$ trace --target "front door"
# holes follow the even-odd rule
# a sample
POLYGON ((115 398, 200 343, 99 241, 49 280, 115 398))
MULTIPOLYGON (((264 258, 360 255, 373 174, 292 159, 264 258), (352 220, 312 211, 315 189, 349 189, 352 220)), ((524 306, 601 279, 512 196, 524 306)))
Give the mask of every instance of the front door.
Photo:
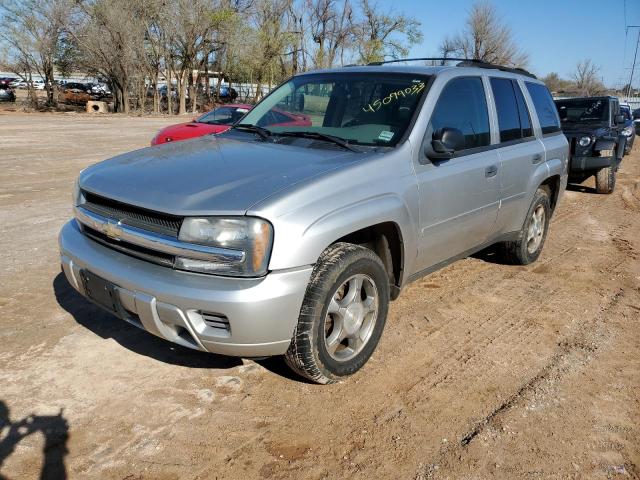
POLYGON ((451 258, 464 254, 486 242, 493 231, 499 207, 499 157, 497 149, 491 147, 490 123, 484 86, 481 77, 457 77, 448 82, 443 89, 432 114, 425 137, 425 142, 430 142, 434 131, 443 128, 454 128, 461 131, 465 138, 464 148, 456 152, 453 158, 446 160, 430 160, 420 151, 420 160, 416 168, 420 202, 420 236, 418 256, 418 270, 425 270, 451 258))

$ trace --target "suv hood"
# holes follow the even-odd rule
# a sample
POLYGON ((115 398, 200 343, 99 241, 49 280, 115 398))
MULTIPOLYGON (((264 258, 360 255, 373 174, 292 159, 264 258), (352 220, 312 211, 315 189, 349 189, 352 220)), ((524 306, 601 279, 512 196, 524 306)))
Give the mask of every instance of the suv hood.
POLYGON ((587 124, 589 123, 568 123, 566 124, 562 124, 562 130, 564 134, 568 137, 578 137, 586 135, 600 137, 598 136, 606 135, 610 128, 601 124, 595 123, 587 124))
POLYGON ((99 163, 84 170, 80 177, 80 187, 95 194, 147 209, 177 215, 243 215, 251 206, 281 190, 295 184, 362 159, 364 154, 326 149, 305 148, 255 141, 246 141, 208 136, 189 141, 165 144, 127 153, 99 163))

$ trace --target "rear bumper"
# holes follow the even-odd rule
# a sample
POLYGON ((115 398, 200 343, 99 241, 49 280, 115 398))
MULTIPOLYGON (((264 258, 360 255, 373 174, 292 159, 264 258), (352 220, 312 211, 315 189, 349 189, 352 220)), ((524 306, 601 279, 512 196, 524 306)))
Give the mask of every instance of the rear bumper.
POLYGON ((86 296, 80 275, 81 269, 86 269, 114 284, 122 307, 118 313, 119 317, 164 339, 195 349, 227 355, 252 357, 282 354, 286 352, 296 324, 312 268, 308 266, 298 269, 272 272, 263 278, 249 279, 221 277, 179 271, 149 263, 112 250, 84 236, 73 219, 65 225, 58 236, 62 267, 69 282, 77 291, 86 296))

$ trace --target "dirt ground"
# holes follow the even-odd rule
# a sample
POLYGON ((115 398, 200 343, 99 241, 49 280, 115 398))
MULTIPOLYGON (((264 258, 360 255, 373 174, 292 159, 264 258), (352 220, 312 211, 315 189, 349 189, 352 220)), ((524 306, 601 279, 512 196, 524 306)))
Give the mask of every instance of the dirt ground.
POLYGON ((351 379, 333 386, 311 385, 290 374, 279 357, 258 363, 196 352, 170 344, 97 310, 72 290, 60 273, 56 236, 69 216, 72 184, 81 168, 121 152, 146 146, 156 130, 176 119, 66 114, 0 114, 0 478, 35 479, 42 471, 51 478, 131 479, 430 478, 640 478, 640 145, 623 163, 614 195, 595 195, 590 181, 567 192, 556 214, 540 261, 524 268, 495 264, 489 254, 463 260, 409 286, 392 306, 382 341, 368 365, 351 379))

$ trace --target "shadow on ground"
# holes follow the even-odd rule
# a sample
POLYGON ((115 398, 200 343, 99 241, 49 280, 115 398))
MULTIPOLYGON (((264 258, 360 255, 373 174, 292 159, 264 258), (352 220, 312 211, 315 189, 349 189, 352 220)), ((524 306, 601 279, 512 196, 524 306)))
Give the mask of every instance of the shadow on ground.
POLYGON ((64 275, 60 272, 53 281, 53 288, 57 302, 65 310, 70 313, 77 323, 105 339, 111 338, 124 347, 138 354, 146 356, 165 363, 192 368, 209 368, 226 369, 241 365, 242 361, 238 358, 222 356, 190 349, 168 342, 115 317, 92 304, 76 291, 68 282, 64 275))
POLYGON ((595 188, 587 186, 580 184, 567 184, 566 190, 571 191, 578 192, 582 193, 597 194, 597 192, 595 188))
MULTIPOLYGON (((13 453, 20 442, 25 438, 39 432, 44 436, 43 459, 39 479, 65 480, 67 475, 64 458, 68 451, 66 444, 68 439, 68 424, 61 409, 57 415, 29 415, 17 421, 11 421, 9 408, 5 402, 0 399, 0 470, 6 459, 13 453), (5 436, 1 434, 6 431, 5 436)), ((0 472, 0 480, 11 477, 6 477, 0 472)))

